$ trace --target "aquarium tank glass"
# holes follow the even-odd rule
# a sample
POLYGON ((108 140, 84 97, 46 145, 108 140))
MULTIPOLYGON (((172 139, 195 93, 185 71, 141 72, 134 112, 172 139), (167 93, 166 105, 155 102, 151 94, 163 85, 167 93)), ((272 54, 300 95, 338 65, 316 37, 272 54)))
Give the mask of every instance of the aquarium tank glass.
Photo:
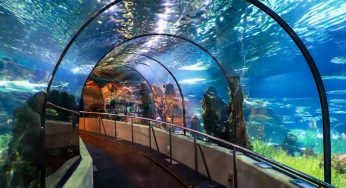
POLYGON ((237 144, 319 179, 324 180, 325 157, 331 157, 331 172, 332 184, 339 187, 346 185, 346 2, 338 0, 308 1, 274 0, 146 0, 138 1, 132 0, 114 1, 88 0, 69 1, 41 0, 1 0, 0 6, 0 186, 38 186, 43 180, 50 181, 50 177, 68 161, 79 159, 78 116, 75 112, 81 110, 113 113, 144 117, 160 120, 191 128, 237 144), (261 2, 286 22, 298 36, 311 54, 321 75, 328 101, 330 130, 324 128, 320 94, 305 54, 282 26, 269 15, 258 7, 254 2, 261 2), (331 153, 324 156, 324 135, 330 133, 331 153), (54 134, 59 130, 65 130, 65 136, 54 134), (99 14, 94 13, 109 5, 99 14), (22 178, 29 171, 30 177, 22 178))

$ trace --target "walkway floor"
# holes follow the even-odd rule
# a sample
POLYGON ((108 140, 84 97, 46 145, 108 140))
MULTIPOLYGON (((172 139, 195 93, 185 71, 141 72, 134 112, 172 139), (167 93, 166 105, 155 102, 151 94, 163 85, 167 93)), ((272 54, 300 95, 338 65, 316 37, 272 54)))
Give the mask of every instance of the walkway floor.
POLYGON ((94 184, 96 188, 107 187, 131 188, 132 187, 155 188, 170 187, 179 188, 184 186, 168 173, 160 167, 147 158, 132 151, 124 146, 118 144, 84 135, 80 135, 86 145, 87 148, 93 159, 94 166, 94 184))

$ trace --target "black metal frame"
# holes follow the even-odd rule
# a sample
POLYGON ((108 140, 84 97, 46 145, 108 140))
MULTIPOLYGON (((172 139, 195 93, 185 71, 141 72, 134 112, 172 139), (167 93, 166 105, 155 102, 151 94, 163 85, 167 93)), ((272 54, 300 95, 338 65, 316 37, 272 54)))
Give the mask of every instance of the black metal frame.
POLYGON ((205 156, 201 146, 198 142, 197 145, 200 152, 203 162, 207 175, 209 181, 212 186, 213 183, 209 169, 207 162, 205 158, 205 156))
MULTIPOLYGON (((164 65, 159 61, 149 56, 141 54, 133 53, 126 53, 144 57, 149 59, 157 63, 163 67, 170 75, 174 80, 178 88, 182 99, 183 117, 183 126, 186 126, 185 115, 186 111, 185 107, 184 96, 181 88, 179 83, 173 73, 164 65)), ((129 40, 117 45, 110 50, 103 56, 100 58, 91 71, 88 76, 84 83, 81 95, 83 95, 85 85, 87 81, 90 77, 93 72, 98 66, 105 57, 109 54, 116 48, 127 42, 128 42, 133 39, 129 39, 129 40)), ((118 66, 124 66, 132 68, 132 70, 136 71, 137 72, 143 77, 150 87, 150 89, 153 95, 153 91, 151 86, 146 78, 134 68, 130 67, 131 66, 121 64, 121 65, 118 66)))
MULTIPOLYGON (((147 33, 149 34, 138 35, 120 43, 116 45, 103 56, 100 59, 95 65, 92 70, 91 73, 93 72, 95 68, 99 65, 102 60, 103 59, 115 49, 120 46, 133 40, 144 37, 163 36, 177 38, 184 41, 189 43, 197 47, 207 54, 216 64, 218 66, 226 80, 229 88, 232 88, 231 85, 227 71, 225 69, 215 56, 205 48, 192 40, 188 39, 184 37, 172 34, 162 33, 147 33)), ((177 85, 182 98, 183 114, 183 126, 186 126, 186 122, 185 118, 186 112, 184 98, 182 90, 177 80, 171 71, 159 61, 149 56, 143 54, 133 53, 125 53, 127 54, 131 54, 145 57, 154 61, 161 65, 164 69, 168 71, 168 72, 172 77, 175 81, 177 85)))
MULTIPOLYGON (((250 3, 264 12, 276 21, 287 33, 292 39, 298 47, 303 55, 307 63, 315 81, 320 99, 322 115, 323 127, 323 134, 324 156, 324 178, 326 182, 331 183, 331 151, 330 128, 330 121, 328 103, 324 85, 319 71, 309 51, 306 47, 303 42, 291 27, 276 13, 264 4, 257 0, 245 0, 250 3)), ((57 71, 63 59, 73 43, 89 24, 94 20, 101 14, 114 5, 115 5, 123 0, 115 0, 104 7, 98 11, 90 18, 86 21, 83 25, 72 37, 64 49, 57 62, 53 70, 47 86, 47 93, 49 92, 52 82, 57 71)), ((221 65, 221 69, 227 76, 227 73, 221 65)), ((205 50, 206 53, 210 55, 209 51, 205 50)), ((216 58, 214 59, 218 62, 216 58)))
POLYGON ((321 75, 316 65, 314 60, 309 51, 297 34, 288 24, 288 23, 272 10, 264 4, 257 0, 246 0, 263 11, 276 21, 287 33, 291 38, 300 50, 304 57, 306 61, 313 76, 318 92, 320 100, 322 116, 323 126, 323 134, 324 156, 324 180, 329 183, 331 183, 331 153, 330 122, 328 102, 325 89, 321 75))

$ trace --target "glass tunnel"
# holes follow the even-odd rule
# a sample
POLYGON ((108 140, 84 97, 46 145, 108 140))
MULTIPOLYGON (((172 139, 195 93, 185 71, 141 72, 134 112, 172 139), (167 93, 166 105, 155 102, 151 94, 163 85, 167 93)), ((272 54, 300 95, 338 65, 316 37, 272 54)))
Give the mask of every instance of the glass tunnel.
MULTIPOLYGON (((233 156, 238 152, 269 165, 288 176, 304 181, 308 185, 320 187, 346 187, 346 2, 338 0, 312 1, 266 0, 117 0, 113 1, 89 0, 68 1, 40 0, 13 1, 2 0, 0 6, 0 187, 61 187, 82 159, 80 135, 88 131, 108 135, 107 122, 114 122, 113 135, 117 138, 117 124, 131 125, 133 142, 133 124, 149 127, 149 140, 154 136, 158 151, 157 137, 163 132, 195 143, 195 155, 202 142, 211 147, 233 150, 233 156), (86 119, 98 123, 99 127, 86 127, 86 119), (66 170, 66 164, 73 166, 66 170)), ((182 146, 173 142, 166 153, 172 161, 171 151, 182 146)), ((208 176, 217 176, 210 165, 208 176)), ((232 187, 237 187, 237 180, 233 180, 232 187)), ((233 157, 233 169, 238 158, 233 157)), ((155 146, 149 141, 150 148, 155 146)))

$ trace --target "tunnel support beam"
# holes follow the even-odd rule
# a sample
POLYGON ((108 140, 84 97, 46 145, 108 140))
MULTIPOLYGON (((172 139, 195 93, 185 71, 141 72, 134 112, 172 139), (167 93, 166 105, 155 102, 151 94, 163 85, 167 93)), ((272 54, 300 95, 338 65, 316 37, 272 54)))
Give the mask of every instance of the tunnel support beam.
POLYGON ((306 61, 313 76, 318 92, 320 100, 322 116, 323 126, 323 135, 324 157, 324 179, 327 183, 331 183, 331 149, 330 126, 330 122, 328 102, 324 85, 321 75, 312 56, 307 48, 294 30, 290 27, 286 21, 285 21, 277 14, 271 9, 261 2, 257 0, 246 0, 263 11, 276 21, 286 32, 288 34, 298 47, 303 55, 306 61))

